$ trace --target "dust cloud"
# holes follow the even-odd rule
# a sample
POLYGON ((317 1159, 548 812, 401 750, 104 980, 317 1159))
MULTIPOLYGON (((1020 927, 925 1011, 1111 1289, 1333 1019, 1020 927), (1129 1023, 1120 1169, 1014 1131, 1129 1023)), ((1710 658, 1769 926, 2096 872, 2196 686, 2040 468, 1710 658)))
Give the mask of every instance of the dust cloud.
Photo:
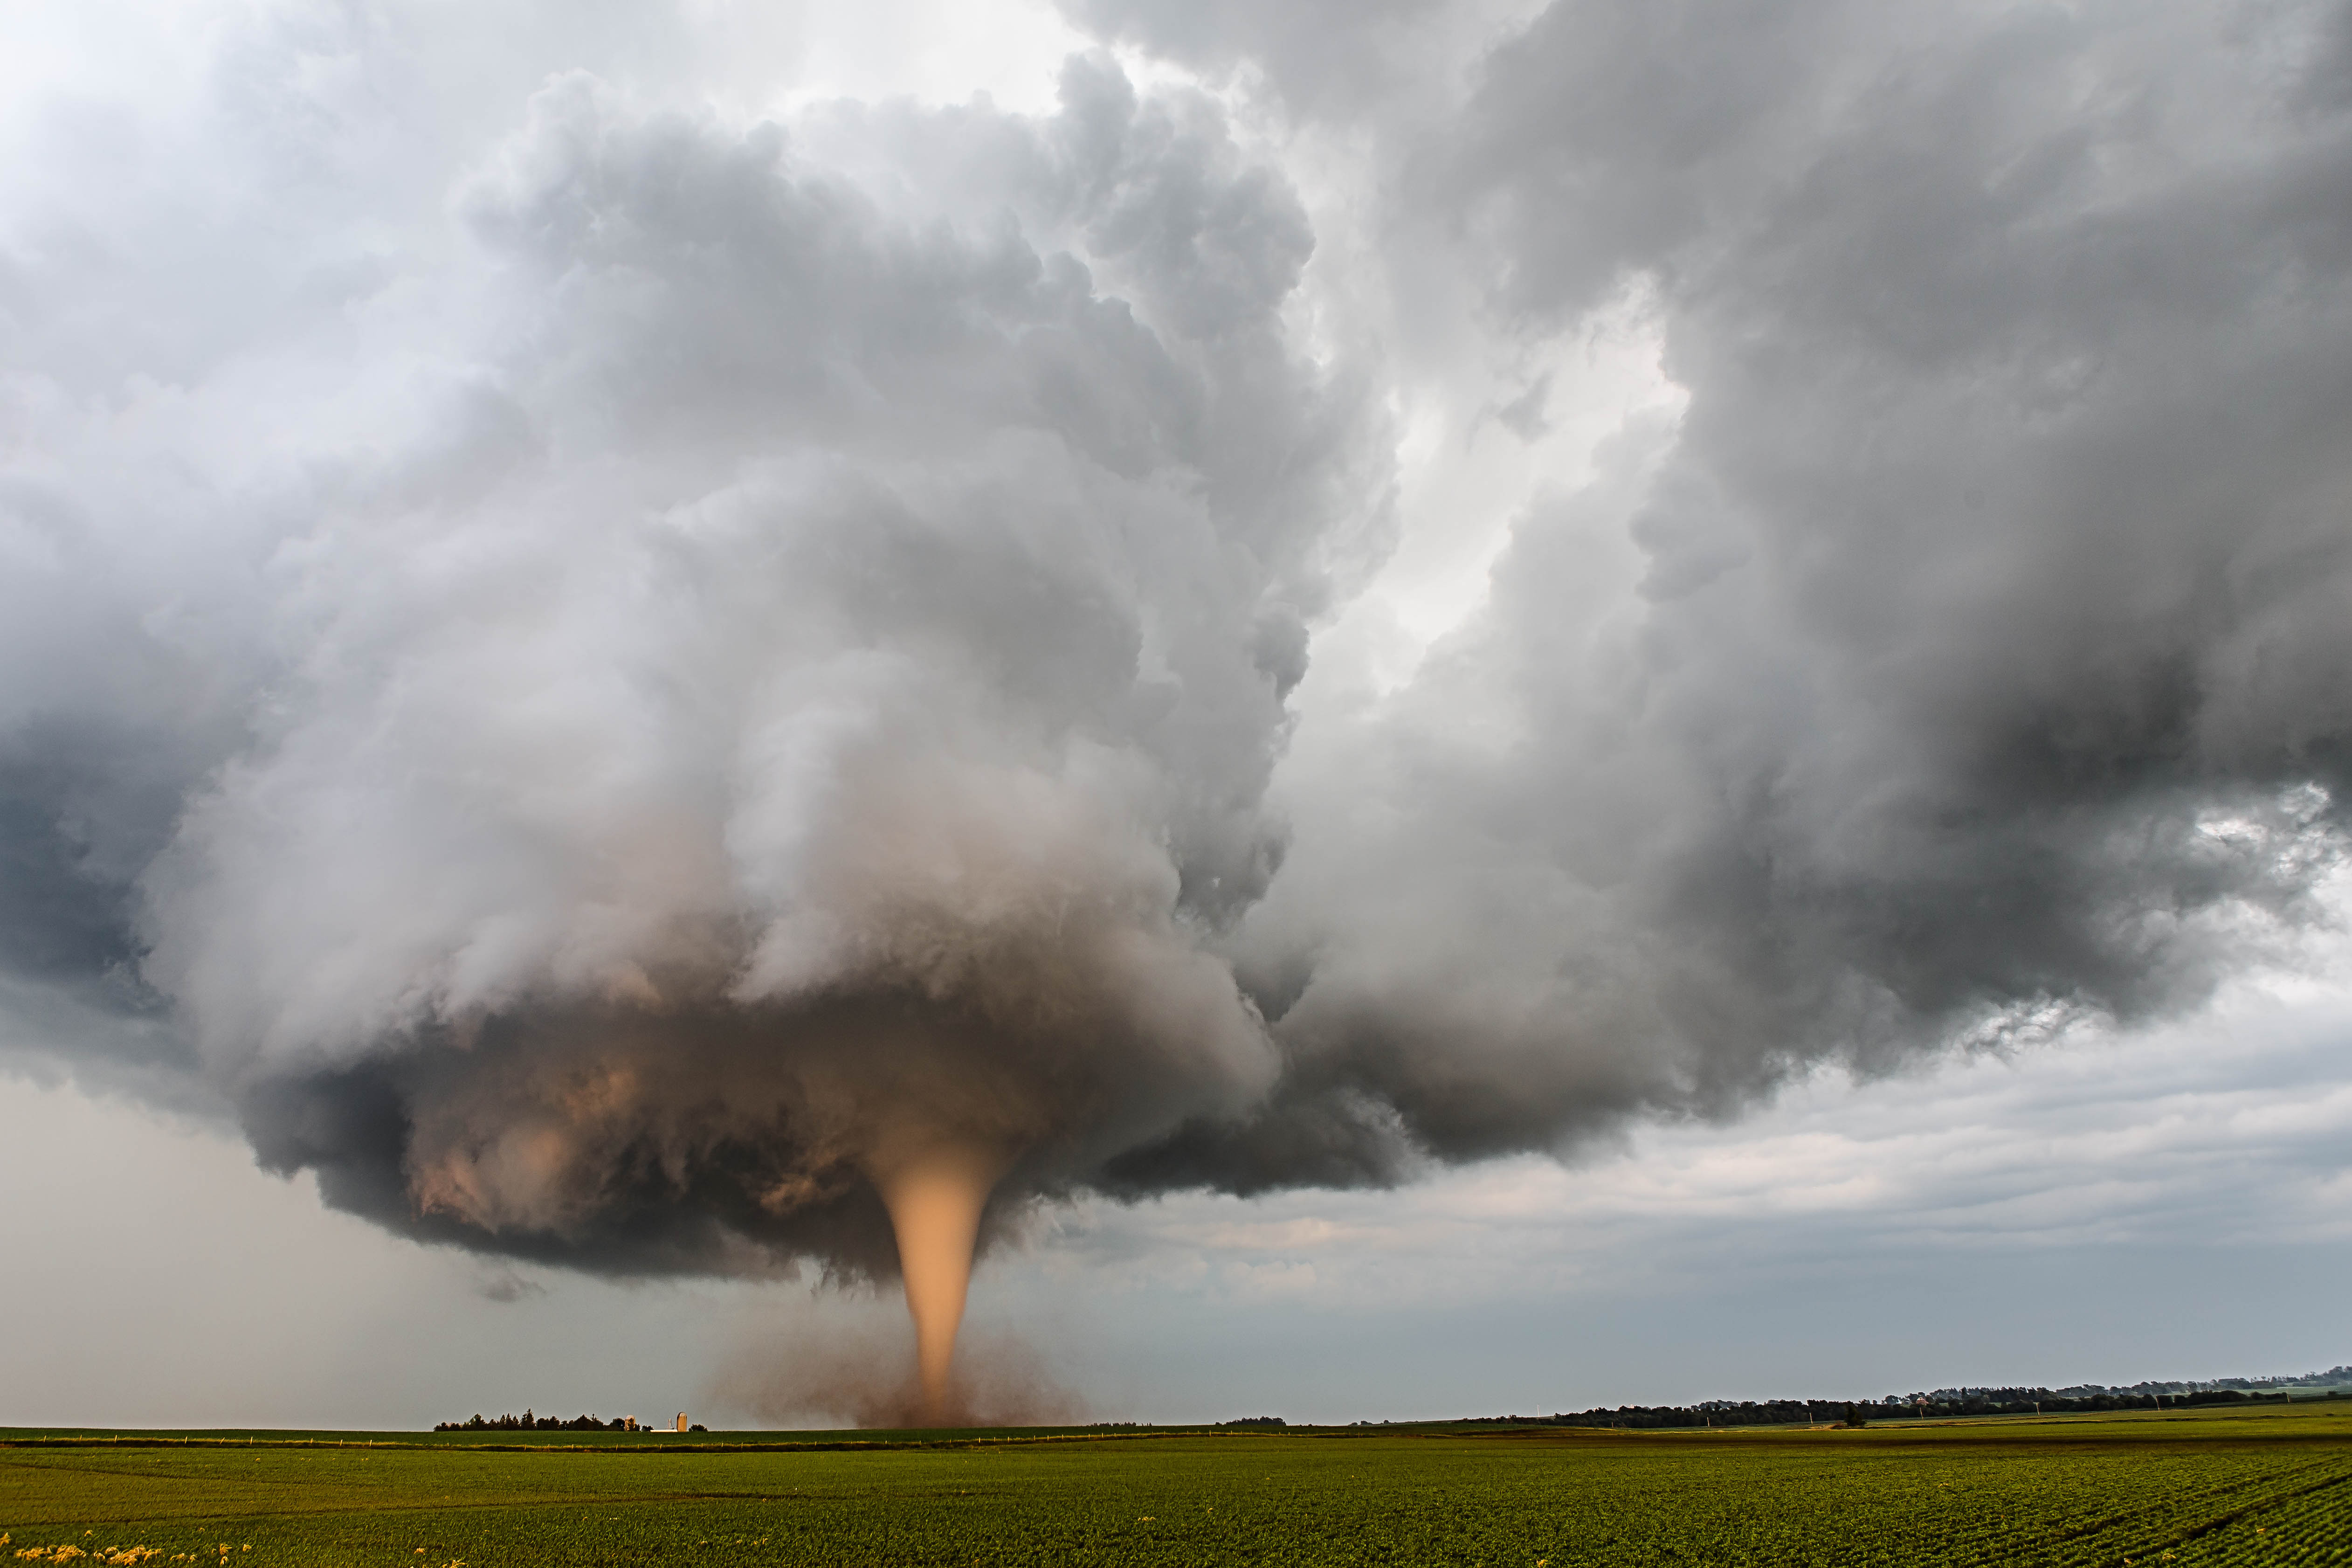
POLYGON ((729 1352, 704 1394, 710 1402, 775 1428, 825 1429, 843 1424, 870 1429, 992 1427, 1074 1425, 1091 1416, 1085 1402, 1047 1370, 1044 1357, 1026 1342, 1002 1332, 973 1332, 940 1391, 926 1388, 900 1329, 878 1318, 847 1321, 814 1318, 742 1335, 729 1352))

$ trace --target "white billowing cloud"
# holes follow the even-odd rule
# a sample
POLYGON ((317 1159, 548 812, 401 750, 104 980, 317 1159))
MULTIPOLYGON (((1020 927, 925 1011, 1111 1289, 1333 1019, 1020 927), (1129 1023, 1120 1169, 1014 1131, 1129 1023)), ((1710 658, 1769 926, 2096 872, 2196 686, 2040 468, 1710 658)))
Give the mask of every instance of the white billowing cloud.
MULTIPOLYGON (((26 822, 46 878, 19 884, 27 930, 54 927, 60 900, 88 905, 86 942, 50 964, 72 985, 146 988, 275 1164, 320 1166, 332 1200, 404 1223, 582 1257, 735 1268, 744 1232, 863 1268, 887 1262, 857 1170, 883 1123, 913 1121, 1007 1145, 1050 1182, 1192 1117, 1243 1114, 1279 1071, 1260 1017, 1201 941, 1262 889, 1276 842, 1262 797, 1307 631, 1378 548, 1385 468, 1360 390, 1288 349, 1279 315, 1313 243, 1287 185, 1235 148, 1212 102, 1180 92, 1140 99, 1114 64, 1070 60, 1057 115, 828 102, 790 125, 651 102, 580 71, 556 75, 450 183, 440 236, 356 282, 330 324, 224 365, 174 404, 244 402, 268 445, 173 478, 236 525, 213 583, 59 558, 60 586, 128 600, 132 637, 69 605, 25 666, 26 822), (79 796, 160 734, 179 773, 103 822, 79 796), (67 637, 89 643, 70 668, 119 672, 120 700, 39 683, 67 637), (179 598, 218 643, 152 647, 179 598), (210 708, 131 673, 142 657, 197 688, 210 708)), ((134 546, 146 520, 108 508, 67 472, 52 531, 87 552, 134 546)), ((120 440, 91 454, 172 473, 179 465, 120 440)))

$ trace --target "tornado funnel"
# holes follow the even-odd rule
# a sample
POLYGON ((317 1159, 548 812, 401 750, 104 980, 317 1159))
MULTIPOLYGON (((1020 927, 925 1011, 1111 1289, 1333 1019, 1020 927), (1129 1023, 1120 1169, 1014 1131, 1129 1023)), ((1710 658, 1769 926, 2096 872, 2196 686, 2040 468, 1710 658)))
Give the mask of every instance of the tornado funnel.
POLYGON ((981 1217, 990 1194, 1008 1163, 998 1151, 976 1142, 951 1142, 928 1144, 877 1172, 875 1179, 891 1219, 897 1243, 907 1304, 915 1327, 920 1416, 924 1425, 943 1425, 949 1420, 954 1347, 963 1312, 981 1217))

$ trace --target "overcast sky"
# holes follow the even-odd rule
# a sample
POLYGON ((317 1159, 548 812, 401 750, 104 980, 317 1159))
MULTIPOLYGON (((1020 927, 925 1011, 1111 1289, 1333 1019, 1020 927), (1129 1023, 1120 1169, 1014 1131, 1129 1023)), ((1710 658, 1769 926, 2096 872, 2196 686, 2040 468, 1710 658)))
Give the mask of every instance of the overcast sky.
POLYGON ((0 1242, 16 1280, 0 1343, 0 1423, 404 1426, 503 1408, 812 1419, 835 1364, 904 1354, 879 1184, 908 1148, 954 1145, 1002 1173, 973 1296, 969 1361, 1005 1408, 1138 1419, 1401 1417, 1642 1402, 2305 1371, 2350 1360, 2352 910, 2352 7, 2333 0, 1660 4, 1653 0, 380 6, 36 5, 0 25, 0 1242))

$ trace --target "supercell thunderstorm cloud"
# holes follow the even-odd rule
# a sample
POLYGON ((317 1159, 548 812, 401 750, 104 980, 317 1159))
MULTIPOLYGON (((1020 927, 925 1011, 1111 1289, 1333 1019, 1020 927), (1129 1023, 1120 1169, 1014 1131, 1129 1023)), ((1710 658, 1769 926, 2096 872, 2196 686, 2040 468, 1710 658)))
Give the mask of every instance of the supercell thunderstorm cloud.
POLYGON ((1433 1162, 1577 1148, 1645 1116, 1728 1115, 1823 1060, 1874 1071, 1952 1045, 2023 1045, 2073 1019, 2175 1013, 2315 918, 2352 793, 2352 13, 2327 4, 1692 4, 1205 7, 1091 0, 1051 109, 829 96, 750 114, 523 36, 511 69, 470 71, 431 140, 404 134, 455 48, 362 8, 265 6, 214 31, 176 91, 135 108, 60 89, 18 117, 28 157, 0 197, 0 1041, 14 1067, 233 1114, 267 1169, 315 1171, 326 1200, 415 1237, 610 1273, 906 1275, 935 1408, 971 1247, 1042 1198, 1392 1183, 1433 1162), (1677 397, 1639 407, 1501 517, 1483 592, 1391 679, 1344 670, 1401 535, 1413 413, 1469 359, 1504 369, 1479 441, 1534 447, 1600 324, 1643 336, 1677 397))
POLYGON ((1034 125, 978 110, 852 124, 935 182, 911 221, 796 157, 783 133, 630 116, 588 81, 553 84, 457 204, 497 273, 499 359, 462 392, 439 450, 361 479, 278 558, 295 628, 264 727, 194 793, 141 887, 142 975, 176 1009, 208 1069, 234 1082, 265 1161, 319 1167, 341 1198, 425 1228, 624 1268, 735 1268, 806 1251, 865 1270, 889 1260, 874 1184, 935 1142, 973 1148, 1035 1184, 1071 1181, 1188 1121, 1244 1116, 1279 1075, 1276 1047, 1210 942, 1262 889, 1278 842, 1261 805, 1307 615, 1328 601, 1349 411, 1287 353, 1274 318, 1308 246, 1295 203, 1182 110, 1141 107, 1115 71, 1075 66, 1064 118, 1034 125), (1195 229, 1166 232, 1170 184, 1201 205, 1195 229), (1068 247, 1133 279, 1113 297, 1068 247))

